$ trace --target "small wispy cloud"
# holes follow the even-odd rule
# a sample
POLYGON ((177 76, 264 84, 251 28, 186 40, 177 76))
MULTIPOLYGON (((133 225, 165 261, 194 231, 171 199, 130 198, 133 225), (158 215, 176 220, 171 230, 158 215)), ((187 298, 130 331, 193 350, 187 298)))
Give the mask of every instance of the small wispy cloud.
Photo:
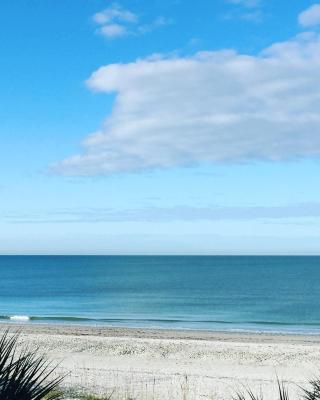
POLYGON ((199 206, 179 205, 168 207, 153 206, 127 209, 101 208, 77 209, 65 209, 59 210, 46 214, 35 214, 31 215, 21 214, 2 215, 2 219, 10 223, 102 223, 125 222, 164 222, 183 221, 187 222, 204 221, 251 221, 260 220, 264 221, 291 220, 304 220, 310 218, 320 218, 320 203, 301 203, 299 204, 294 204, 274 206, 209 206, 203 207, 199 206))
POLYGON ((123 8, 119 5, 117 4, 113 4, 113 5, 106 9, 101 12, 96 13, 93 18, 96 23, 103 25, 103 24, 112 23, 115 21, 133 22, 137 22, 137 15, 132 12, 123 8))
POLYGON ((138 22, 138 16, 134 13, 121 7, 119 4, 114 4, 100 12, 96 13, 93 17, 93 21, 100 26, 97 33, 109 38, 113 38, 123 36, 129 34, 129 26, 138 22))
POLYGON ((320 3, 313 5, 299 14, 298 20, 300 25, 305 28, 320 26, 320 3))
POLYGON ((236 5, 239 5, 248 8, 255 8, 260 6, 261 4, 261 0, 228 0, 228 3, 236 5))
POLYGON ((126 27, 122 25, 118 24, 110 24, 102 27, 99 32, 103 35, 112 38, 126 35, 127 33, 128 32, 126 27))
POLYGON ((170 24, 172 21, 161 16, 156 17, 152 22, 146 23, 140 23, 138 15, 131 11, 124 8, 115 2, 114 4, 100 12, 96 13, 93 17, 93 21, 99 26, 97 32, 103 36, 110 39, 122 37, 128 35, 138 35, 145 34, 152 31, 157 28, 170 24))
POLYGON ((172 22, 172 20, 164 17, 159 17, 155 18, 151 23, 138 26, 137 30, 136 31, 137 34, 143 34, 148 33, 154 30, 155 29, 160 28, 164 26, 170 25, 172 22))
POLYGON ((240 19, 251 22, 257 23, 261 22, 263 18, 263 14, 261 8, 262 4, 261 0, 226 0, 228 4, 236 6, 236 9, 224 15, 224 19, 240 19))
POLYGON ((262 22, 263 18, 263 14, 261 10, 259 9, 247 9, 243 10, 233 10, 229 12, 224 14, 223 17, 224 20, 241 20, 253 23, 258 23, 262 22))

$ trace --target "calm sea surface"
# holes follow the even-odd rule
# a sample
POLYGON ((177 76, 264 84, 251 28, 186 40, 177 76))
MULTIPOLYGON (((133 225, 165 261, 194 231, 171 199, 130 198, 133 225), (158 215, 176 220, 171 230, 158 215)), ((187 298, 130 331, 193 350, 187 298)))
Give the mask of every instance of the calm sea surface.
POLYGON ((158 257, 122 256, 82 257, 11 257, 1 256, 0 261, 0 320, 26 320, 30 322, 75 323, 96 325, 225 330, 275 331, 320 333, 320 257, 158 257))

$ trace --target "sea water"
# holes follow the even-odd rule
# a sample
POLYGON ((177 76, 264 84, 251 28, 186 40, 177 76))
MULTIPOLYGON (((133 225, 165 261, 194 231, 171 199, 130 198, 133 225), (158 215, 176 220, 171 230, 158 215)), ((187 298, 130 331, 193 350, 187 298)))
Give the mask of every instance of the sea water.
POLYGON ((180 329, 195 329, 272 332, 320 333, 320 257, 217 256, 41 256, 0 256, 0 320, 4 322, 12 321, 26 323, 72 323, 96 325, 180 329))

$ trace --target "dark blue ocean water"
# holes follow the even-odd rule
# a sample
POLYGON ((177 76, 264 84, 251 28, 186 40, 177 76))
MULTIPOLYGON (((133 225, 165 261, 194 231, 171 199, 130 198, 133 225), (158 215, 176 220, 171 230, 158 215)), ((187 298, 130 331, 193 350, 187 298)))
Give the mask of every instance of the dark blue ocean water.
POLYGON ((5 321, 13 317, 28 317, 29 321, 59 323, 57 322, 122 326, 230 330, 276 331, 320 333, 320 257, 187 257, 181 256, 169 257, 143 257, 137 256, 67 257, 61 256, 13 257, 1 256, 0 261, 0 320, 5 321))

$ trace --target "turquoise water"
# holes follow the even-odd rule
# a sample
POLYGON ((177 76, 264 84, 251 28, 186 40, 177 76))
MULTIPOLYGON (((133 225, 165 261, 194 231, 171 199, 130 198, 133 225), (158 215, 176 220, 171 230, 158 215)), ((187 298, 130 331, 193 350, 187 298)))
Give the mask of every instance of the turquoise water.
POLYGON ((98 325, 223 330, 274 331, 320 333, 320 257, 171 257, 109 256, 95 257, 63 257, 47 256, 27 257, 1 256, 0 261, 0 321, 16 320, 32 322, 73 323, 98 325))

